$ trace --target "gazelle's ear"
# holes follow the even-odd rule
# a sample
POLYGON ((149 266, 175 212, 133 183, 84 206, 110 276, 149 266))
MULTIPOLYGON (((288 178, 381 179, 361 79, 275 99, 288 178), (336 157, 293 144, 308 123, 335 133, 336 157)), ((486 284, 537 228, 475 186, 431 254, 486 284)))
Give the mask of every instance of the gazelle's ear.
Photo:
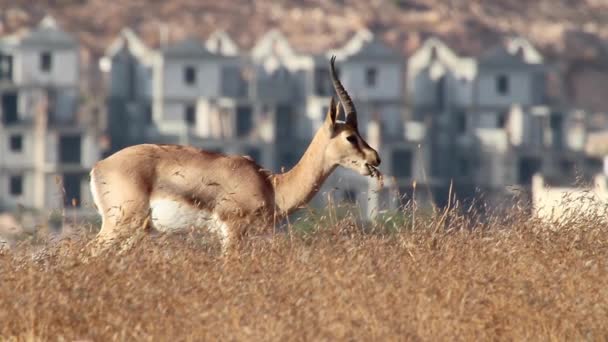
POLYGON ((330 132, 334 132, 335 128, 337 113, 336 108, 337 108, 334 97, 332 96, 331 98, 330 105, 328 108, 328 110, 325 121, 325 125, 330 129, 330 132))

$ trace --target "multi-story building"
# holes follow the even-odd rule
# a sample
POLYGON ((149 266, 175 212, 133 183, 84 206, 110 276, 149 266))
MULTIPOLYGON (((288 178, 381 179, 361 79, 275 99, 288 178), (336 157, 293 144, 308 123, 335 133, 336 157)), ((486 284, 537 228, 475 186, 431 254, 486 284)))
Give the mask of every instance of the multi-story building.
POLYGON ((83 213, 91 209, 90 194, 88 188, 88 170, 99 157, 96 126, 89 114, 82 109, 79 87, 79 44, 73 37, 60 29, 52 17, 45 17, 34 30, 17 35, 0 38, 0 206, 2 210, 15 210, 18 206, 39 211, 66 208, 68 212, 83 213))
POLYGON ((542 172, 556 178, 571 178, 577 166, 582 172, 587 169, 584 149, 585 131, 584 113, 553 104, 546 94, 547 69, 539 52, 526 40, 519 38, 510 39, 488 51, 477 59, 460 57, 439 40, 434 38, 426 41, 420 49, 411 56, 408 63, 408 95, 412 100, 413 115, 416 120, 427 122, 431 135, 432 152, 431 175, 445 184, 437 189, 442 193, 447 193, 448 182, 453 181, 461 195, 472 195, 476 191, 482 190, 486 197, 502 199, 510 187, 529 190, 534 173, 542 172))
MULTIPOLYGON (((111 73, 112 93, 119 97, 131 94, 119 88, 126 84, 141 85, 142 93, 137 100, 148 105, 134 105, 144 125, 137 124, 140 134, 127 134, 145 141, 185 143, 228 153, 249 154, 264 166, 277 172, 292 167, 303 153, 315 131, 323 123, 333 91, 329 74, 329 57, 335 54, 341 80, 353 99, 358 110, 359 131, 382 154, 382 169, 387 175, 387 189, 377 195, 373 182, 349 170, 339 169, 327 181, 320 192, 331 193, 339 200, 355 201, 368 216, 375 210, 393 208, 413 196, 415 186, 418 201, 432 200, 440 204, 446 201, 450 186, 463 199, 481 190, 488 199, 503 200, 512 187, 529 189, 534 174, 540 172, 553 178, 570 179, 576 169, 587 171, 584 149, 586 133, 583 112, 554 105, 545 94, 547 71, 542 55, 526 40, 519 38, 509 39, 476 59, 459 56, 437 38, 430 39, 405 62, 405 58, 368 30, 359 31, 345 44, 318 55, 297 52, 279 30, 271 30, 259 39, 249 52, 242 52, 224 32, 216 32, 204 44, 192 38, 152 51, 145 48, 131 32, 123 33, 122 41, 133 41, 128 63, 122 62, 116 48, 108 55, 120 70, 111 73), (120 63, 137 64, 136 81, 129 81, 120 63)), ((328 196, 322 195, 315 198, 314 205, 322 205, 328 196)))
POLYGON ((251 80, 253 68, 238 52, 235 45, 225 33, 217 32, 204 44, 192 38, 163 46, 157 50, 148 49, 130 30, 125 30, 108 51, 101 64, 109 76, 109 131, 114 142, 111 147, 113 151, 128 145, 144 142, 189 144, 218 152, 249 155, 265 165, 273 163, 272 127, 269 103, 254 100, 252 94, 255 90, 251 80))

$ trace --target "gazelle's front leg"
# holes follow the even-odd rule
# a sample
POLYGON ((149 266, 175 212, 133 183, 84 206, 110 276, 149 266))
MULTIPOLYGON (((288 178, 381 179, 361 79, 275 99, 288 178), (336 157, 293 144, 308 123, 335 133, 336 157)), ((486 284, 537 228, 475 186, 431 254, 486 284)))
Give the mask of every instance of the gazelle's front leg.
POLYGON ((222 250, 223 254, 237 253, 240 252, 243 246, 244 239, 251 224, 252 220, 248 217, 237 217, 239 218, 234 218, 225 224, 225 229, 221 238, 222 250))

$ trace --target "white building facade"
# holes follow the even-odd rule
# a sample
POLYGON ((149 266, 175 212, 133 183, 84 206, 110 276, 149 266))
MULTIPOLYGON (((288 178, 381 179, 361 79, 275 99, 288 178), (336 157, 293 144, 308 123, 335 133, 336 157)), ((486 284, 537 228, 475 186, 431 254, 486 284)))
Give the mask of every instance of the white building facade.
POLYGON ((0 99, 0 205, 3 210, 14 210, 19 207, 40 212, 64 209, 75 214, 92 212, 92 206, 88 184, 88 171, 100 157, 94 121, 81 110, 79 88, 80 80, 79 45, 73 37, 60 29, 52 17, 45 17, 35 29, 18 36, 9 36, 0 39, 0 99))

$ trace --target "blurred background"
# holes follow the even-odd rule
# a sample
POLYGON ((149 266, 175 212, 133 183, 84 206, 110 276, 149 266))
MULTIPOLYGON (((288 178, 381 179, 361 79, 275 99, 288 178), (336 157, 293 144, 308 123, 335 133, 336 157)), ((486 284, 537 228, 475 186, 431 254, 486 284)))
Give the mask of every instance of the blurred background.
POLYGON ((525 202, 534 216, 559 208, 556 201, 566 191, 587 191, 592 185, 600 198, 607 198, 604 163, 608 141, 608 1, 458 1, 408 0, 378 1, 359 0, 321 1, 222 1, 192 0, 107 2, 102 0, 30 1, 0 0, 0 212, 0 228, 6 234, 47 224, 58 230, 67 222, 96 218, 88 186, 88 172, 96 161, 124 147, 145 142, 188 144, 219 152, 252 156, 263 167, 279 172, 295 164, 323 119, 333 92, 328 73, 329 56, 336 55, 340 77, 359 111, 359 130, 381 154, 386 187, 378 189, 376 182, 343 169, 335 173, 310 205, 320 207, 331 201, 352 204, 365 220, 415 202, 418 208, 444 206, 454 200, 471 204, 481 197, 486 207, 499 208, 525 202))

